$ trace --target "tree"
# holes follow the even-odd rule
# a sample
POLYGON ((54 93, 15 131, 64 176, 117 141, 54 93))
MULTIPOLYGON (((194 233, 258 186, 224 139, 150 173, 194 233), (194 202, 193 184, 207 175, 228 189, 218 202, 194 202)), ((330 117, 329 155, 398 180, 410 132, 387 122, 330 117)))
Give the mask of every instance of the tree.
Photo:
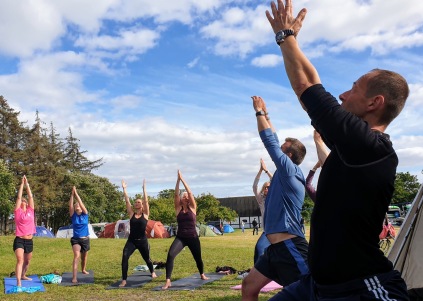
POLYGON ((15 188, 14 177, 7 167, 3 160, 0 159, 0 223, 2 226, 4 234, 7 234, 7 225, 10 215, 12 214, 14 205, 13 198, 15 194, 15 188))
POLYGON ((312 213, 314 207, 314 203, 308 195, 309 194, 306 194, 303 205, 301 214, 305 221, 309 222, 311 217, 311 213, 312 213))
POLYGON ((79 140, 73 136, 71 128, 68 129, 69 135, 65 138, 66 142, 64 150, 64 162, 67 169, 72 172, 90 173, 94 170, 98 168, 103 165, 102 158, 94 161, 91 161, 86 158, 85 153, 88 151, 81 151, 78 142, 79 140))
POLYGON ((209 221, 218 220, 223 219, 221 220, 231 221, 237 218, 238 214, 233 210, 225 206, 221 206, 219 201, 212 195, 210 193, 206 194, 202 194, 196 198, 197 206, 197 221, 203 223, 209 221))
POLYGON ((417 176, 412 175, 408 172, 401 172, 397 173, 394 185, 395 189, 392 200, 392 204, 404 204, 411 203, 414 199, 417 193, 420 186, 417 176))

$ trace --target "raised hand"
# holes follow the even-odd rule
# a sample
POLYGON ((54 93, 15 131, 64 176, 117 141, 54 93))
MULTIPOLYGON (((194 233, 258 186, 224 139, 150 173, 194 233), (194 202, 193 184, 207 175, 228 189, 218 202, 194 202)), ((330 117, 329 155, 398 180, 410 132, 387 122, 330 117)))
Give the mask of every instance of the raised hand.
POLYGON ((124 180, 121 181, 122 185, 122 188, 125 189, 127 188, 127 185, 124 180))
POLYGON ((262 110, 264 110, 265 107, 264 102, 262 98, 258 96, 252 96, 253 103, 253 107, 256 112, 258 112, 262 110))
POLYGON ((291 29, 294 31, 294 36, 297 36, 302 27, 302 23, 306 15, 307 11, 305 8, 301 9, 296 18, 293 17, 292 0, 285 0, 285 6, 282 0, 278 0, 276 5, 272 0, 271 4, 271 8, 272 14, 266 10, 266 16, 275 34, 280 30, 291 29))

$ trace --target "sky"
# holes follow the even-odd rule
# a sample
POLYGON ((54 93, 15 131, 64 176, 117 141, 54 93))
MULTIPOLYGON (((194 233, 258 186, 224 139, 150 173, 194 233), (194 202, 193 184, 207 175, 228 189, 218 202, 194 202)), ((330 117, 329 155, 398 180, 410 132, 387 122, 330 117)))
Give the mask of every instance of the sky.
MULTIPOLYGON (((297 137, 307 146, 307 156, 300 166, 306 176, 317 160, 309 118, 300 106, 286 76, 281 55, 265 13, 270 7, 270 1, 226 0, 180 0, 176 1, 150 0, 108 0, 96 1, 74 0, 1 0, 0 6, 0 93, 14 110, 20 111, 20 120, 34 124, 36 110, 48 127, 51 122, 64 139, 70 128, 90 160, 103 159, 104 165, 93 172, 120 186, 122 178, 127 182, 129 194, 139 193, 144 178, 149 195, 155 196, 161 190, 174 188, 179 168, 195 196, 208 192, 218 197, 252 196, 252 185, 262 157, 271 173, 276 170, 258 135, 251 96, 260 95, 266 102, 269 114, 280 138, 297 137)), ((335 97, 349 89, 360 76, 375 68, 393 70, 404 76, 409 83, 410 95, 402 114, 387 128, 399 158, 398 172, 410 172, 423 182, 423 1, 349 0, 294 1, 294 15, 304 6, 309 10, 297 39, 301 48, 317 69, 323 84, 335 97)), ((268 177, 263 174, 261 183, 268 177)))

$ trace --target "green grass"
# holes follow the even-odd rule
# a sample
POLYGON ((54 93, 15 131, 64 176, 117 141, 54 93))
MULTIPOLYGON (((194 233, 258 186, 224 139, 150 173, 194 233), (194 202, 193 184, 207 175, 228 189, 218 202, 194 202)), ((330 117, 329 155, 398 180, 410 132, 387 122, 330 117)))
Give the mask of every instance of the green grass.
MULTIPOLYGON (((94 270, 95 278, 95 284, 70 287, 65 287, 54 284, 45 284, 46 292, 30 294, 25 293, 4 295, 4 284, 2 280, 0 296, 2 300, 127 300, 168 300, 177 301, 181 300, 228 301, 240 300, 242 292, 230 289, 231 286, 240 284, 242 280, 236 279, 237 275, 228 275, 219 280, 205 285, 193 291, 150 291, 154 287, 165 283, 165 272, 164 268, 162 275, 140 288, 119 290, 105 290, 107 286, 121 279, 121 256, 126 239, 93 239, 91 243, 91 249, 88 256, 88 269, 94 270)), ((205 268, 205 273, 214 272, 217 266, 231 266, 238 270, 244 270, 253 266, 253 256, 255 244, 259 236, 253 236, 249 229, 244 233, 237 229, 234 233, 213 237, 200 237, 205 268)), ((59 239, 34 238, 34 252, 28 274, 46 275, 56 270, 62 272, 70 272, 73 256, 69 239, 59 239)), ((0 236, 0 273, 3 278, 8 276, 15 269, 16 259, 12 249, 14 236, 0 236)), ((172 280, 176 280, 198 272, 190 251, 186 248, 176 257, 172 280)), ((153 261, 166 261, 168 249, 173 241, 173 237, 169 239, 149 239, 151 250, 151 257, 153 261)), ((132 273, 131 269, 140 264, 145 264, 137 250, 130 258, 128 275, 132 273)), ((261 293, 259 300, 267 300, 277 292, 261 293)))

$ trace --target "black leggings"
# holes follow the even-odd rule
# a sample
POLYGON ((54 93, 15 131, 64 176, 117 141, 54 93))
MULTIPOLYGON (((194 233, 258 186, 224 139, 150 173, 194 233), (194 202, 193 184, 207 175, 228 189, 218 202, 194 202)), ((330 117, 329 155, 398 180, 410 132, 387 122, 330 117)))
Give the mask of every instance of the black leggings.
POLYGON ((166 262, 166 279, 170 279, 173 270, 175 257, 178 255, 185 246, 188 246, 196 262, 197 267, 200 274, 204 273, 203 269, 204 267, 201 255, 201 247, 199 237, 187 238, 176 237, 171 246, 169 250, 166 262))
POLYGON ((150 247, 147 238, 143 238, 145 239, 134 240, 130 240, 128 239, 125 245, 123 250, 122 261, 122 280, 126 280, 127 278, 128 268, 128 264, 129 258, 137 248, 138 252, 139 251, 142 257, 146 263, 148 267, 150 272, 153 273, 154 269, 152 261, 150 257, 150 247))

